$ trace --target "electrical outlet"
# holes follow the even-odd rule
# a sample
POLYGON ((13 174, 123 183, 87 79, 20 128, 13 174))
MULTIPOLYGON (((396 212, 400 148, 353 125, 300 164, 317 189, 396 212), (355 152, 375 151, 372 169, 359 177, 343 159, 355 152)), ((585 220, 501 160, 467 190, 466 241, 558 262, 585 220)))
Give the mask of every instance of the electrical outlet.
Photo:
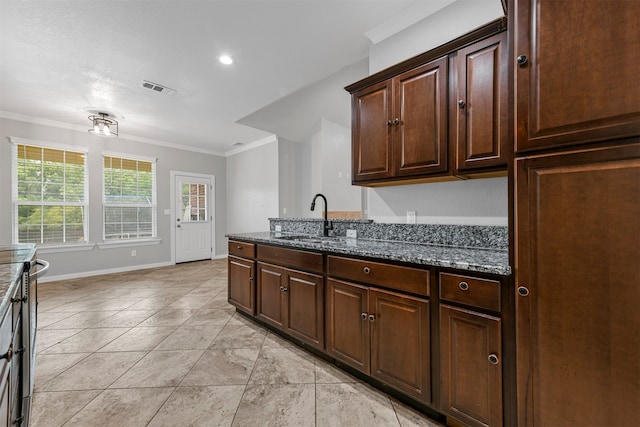
POLYGON ((131 252, 131 256, 134 257, 138 254, 137 253, 136 250, 132 250, 131 252))
POLYGON ((287 207, 283 208, 283 214, 287 214, 287 208, 285 208, 287 207))
POLYGON ((414 211, 407 211, 407 224, 415 224, 416 222, 416 212, 414 211))
POLYGON ((282 226, 280 225, 275 225, 275 231, 277 232, 281 232, 282 230, 282 226))
POLYGON ((357 231, 355 230, 348 229, 346 232, 346 237, 349 238, 357 238, 357 231))

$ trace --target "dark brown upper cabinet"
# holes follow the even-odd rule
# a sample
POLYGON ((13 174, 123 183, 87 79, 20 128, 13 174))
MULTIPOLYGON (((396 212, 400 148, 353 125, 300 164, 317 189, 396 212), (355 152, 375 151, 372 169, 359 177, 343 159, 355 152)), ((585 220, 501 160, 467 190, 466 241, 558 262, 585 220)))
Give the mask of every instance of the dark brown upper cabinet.
POLYGON ((387 124, 392 130, 394 154, 394 176, 410 176, 441 172, 447 172, 447 110, 448 64, 447 57, 443 57, 404 73, 392 79, 394 108, 387 124))
POLYGON ((456 175, 463 175, 469 171, 505 167, 507 163, 507 154, 510 142, 508 132, 508 55, 506 31, 462 49, 457 54, 457 97, 455 101, 457 113, 457 133, 452 138, 452 148, 456 153, 456 175))
POLYGON ((447 58, 443 57, 393 78, 364 89, 353 94, 353 158, 354 182, 368 181, 376 179, 427 174, 433 172, 446 172, 447 168, 447 58))
POLYGON ((603 2, 594 0, 582 1, 562 1, 514 0, 515 25, 514 30, 514 57, 515 65, 517 153, 615 139, 640 135, 640 85, 638 81, 640 74, 640 39, 637 32, 640 22, 640 1, 603 2))
POLYGON ((419 182, 435 178, 472 175, 481 172, 506 171, 508 140, 508 106, 507 81, 508 51, 506 45, 506 22, 503 18, 451 42, 370 76, 345 88, 352 94, 352 152, 353 184, 370 186, 419 182))

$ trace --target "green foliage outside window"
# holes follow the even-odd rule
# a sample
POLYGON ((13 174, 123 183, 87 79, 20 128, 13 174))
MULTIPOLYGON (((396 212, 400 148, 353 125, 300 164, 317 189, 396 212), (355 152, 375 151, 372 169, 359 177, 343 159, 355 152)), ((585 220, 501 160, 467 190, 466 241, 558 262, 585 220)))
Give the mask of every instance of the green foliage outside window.
POLYGON ((82 242, 86 241, 85 153, 76 152, 19 144, 17 148, 17 178, 18 242, 26 242, 42 244, 55 243, 82 242))

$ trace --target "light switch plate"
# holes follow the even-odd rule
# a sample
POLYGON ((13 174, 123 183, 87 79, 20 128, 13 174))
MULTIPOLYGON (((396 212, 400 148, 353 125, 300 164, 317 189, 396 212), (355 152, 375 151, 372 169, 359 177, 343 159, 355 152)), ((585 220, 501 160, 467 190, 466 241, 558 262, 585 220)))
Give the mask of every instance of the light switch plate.
POLYGON ((357 238, 357 231, 355 230, 348 229, 346 232, 346 237, 349 238, 357 238))
POLYGON ((416 222, 416 212, 414 211, 407 211, 407 224, 415 224, 416 222))
POLYGON ((164 214, 167 215, 171 215, 171 209, 164 209, 164 214))

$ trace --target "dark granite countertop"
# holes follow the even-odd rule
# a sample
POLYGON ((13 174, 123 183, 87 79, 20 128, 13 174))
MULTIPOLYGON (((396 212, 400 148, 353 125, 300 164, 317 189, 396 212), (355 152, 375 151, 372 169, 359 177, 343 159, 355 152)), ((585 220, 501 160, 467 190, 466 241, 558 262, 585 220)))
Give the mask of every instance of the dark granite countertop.
POLYGON ((266 232, 227 234, 228 239, 234 240, 318 251, 334 254, 358 256, 425 265, 501 275, 511 275, 511 270, 508 259, 508 251, 504 250, 443 246, 403 242, 360 239, 352 239, 343 237, 335 238, 327 238, 311 235, 301 236, 303 240, 292 240, 287 238, 293 235, 288 233, 266 232))
POLYGON ((36 247, 35 244, 15 244, 11 245, 0 245, 0 316, 3 315, 7 308, 9 302, 10 296, 13 292, 14 288, 21 276, 24 262, 35 258, 36 247))

